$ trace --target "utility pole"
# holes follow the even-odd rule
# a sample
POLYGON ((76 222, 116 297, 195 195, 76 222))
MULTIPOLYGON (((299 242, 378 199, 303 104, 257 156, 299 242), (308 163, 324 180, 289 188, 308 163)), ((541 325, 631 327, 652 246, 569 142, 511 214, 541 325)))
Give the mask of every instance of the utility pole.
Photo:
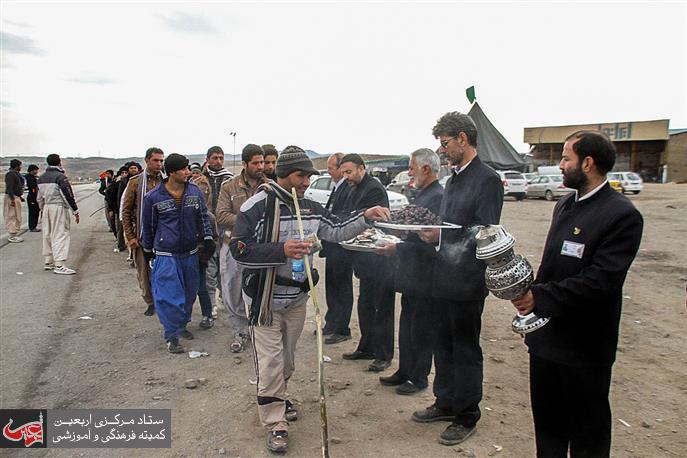
POLYGON ((233 131, 235 132, 230 132, 230 134, 229 135, 233 137, 233 168, 234 168, 233 172, 235 175, 236 171, 236 138, 237 132, 233 131))

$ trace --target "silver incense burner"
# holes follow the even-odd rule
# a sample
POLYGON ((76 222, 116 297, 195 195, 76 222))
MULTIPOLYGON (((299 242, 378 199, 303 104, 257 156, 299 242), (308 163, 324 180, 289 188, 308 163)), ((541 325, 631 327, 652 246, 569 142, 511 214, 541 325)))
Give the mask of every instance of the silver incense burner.
MULTIPOLYGON (((476 236, 477 247, 476 252, 476 258, 486 261, 487 267, 485 273, 486 285, 490 292, 500 299, 511 300, 521 297, 527 292, 534 278, 534 273, 531 265, 523 256, 514 252, 515 238, 499 225, 488 225, 479 230, 476 236)), ((523 316, 518 313, 512 320, 512 330, 519 334, 526 334, 534 331, 545 325, 550 318, 541 318, 532 313, 523 316)))

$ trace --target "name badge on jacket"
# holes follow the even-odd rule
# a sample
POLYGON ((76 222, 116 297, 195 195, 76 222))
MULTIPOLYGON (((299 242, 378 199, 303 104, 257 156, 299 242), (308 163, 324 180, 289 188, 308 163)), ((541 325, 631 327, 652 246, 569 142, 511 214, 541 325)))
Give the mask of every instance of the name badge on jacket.
POLYGON ((583 256, 585 245, 583 244, 565 240, 562 245, 561 255, 573 257, 581 259, 583 256))

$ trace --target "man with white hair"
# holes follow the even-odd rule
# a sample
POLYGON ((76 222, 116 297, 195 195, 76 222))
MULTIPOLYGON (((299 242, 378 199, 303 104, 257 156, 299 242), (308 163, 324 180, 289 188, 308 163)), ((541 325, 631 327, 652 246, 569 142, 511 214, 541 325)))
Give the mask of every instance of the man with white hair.
MULTIPOLYGON (((402 293, 399 329, 399 368, 392 376, 380 377, 380 384, 387 386, 396 386, 396 393, 403 395, 411 395, 427 388, 428 384, 428 376, 432 365, 434 326, 432 311, 433 302, 431 285, 433 276, 433 247, 421 241, 417 234, 411 232, 403 243, 386 245, 379 253, 389 255, 398 254, 394 276, 395 290, 402 293)), ((424 148, 412 152, 409 167, 409 176, 413 177, 418 191, 413 205, 424 208, 436 215, 440 213, 443 188, 438 181, 440 162, 438 155, 430 149, 424 148)))

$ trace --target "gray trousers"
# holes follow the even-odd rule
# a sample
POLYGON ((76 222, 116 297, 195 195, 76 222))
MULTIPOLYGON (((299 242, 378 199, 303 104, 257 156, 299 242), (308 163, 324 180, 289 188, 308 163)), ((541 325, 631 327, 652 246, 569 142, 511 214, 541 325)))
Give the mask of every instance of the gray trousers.
POLYGON ((237 263, 231 254, 228 244, 223 243, 220 250, 220 272, 222 295, 222 301, 229 315, 230 322, 235 334, 242 333, 240 334, 247 335, 248 322, 246 308, 242 292, 242 268, 237 263))
POLYGON ((218 248, 208 262, 208 265, 206 271, 206 284, 212 307, 216 306, 216 291, 221 282, 221 275, 219 267, 219 257, 220 249, 218 248))

